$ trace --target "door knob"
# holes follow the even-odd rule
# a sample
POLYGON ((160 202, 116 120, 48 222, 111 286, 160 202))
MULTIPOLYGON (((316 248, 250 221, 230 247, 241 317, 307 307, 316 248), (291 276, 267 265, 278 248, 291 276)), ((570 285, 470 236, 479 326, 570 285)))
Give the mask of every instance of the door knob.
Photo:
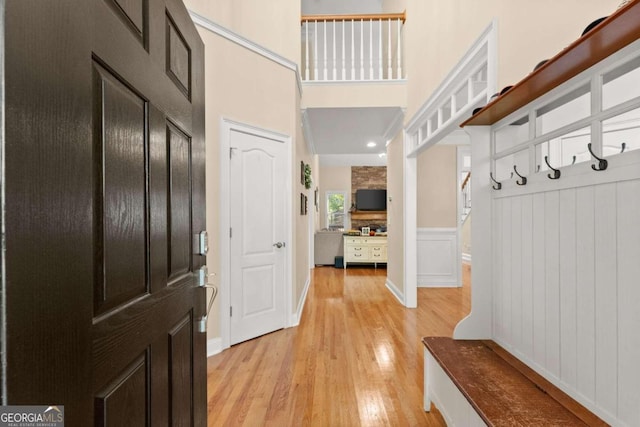
POLYGON ((281 248, 286 246, 284 242, 277 242, 272 245, 277 248, 281 248))

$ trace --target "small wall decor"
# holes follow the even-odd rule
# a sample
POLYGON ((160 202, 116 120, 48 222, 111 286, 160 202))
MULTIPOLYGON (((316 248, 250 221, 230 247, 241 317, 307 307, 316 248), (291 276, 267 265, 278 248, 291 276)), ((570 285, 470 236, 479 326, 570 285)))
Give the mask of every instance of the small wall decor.
POLYGON ((304 215, 307 215, 308 213, 308 199, 306 195, 304 197, 304 215))
POLYGON ((300 168, 300 180, 301 184, 305 185, 305 165, 303 161, 301 161, 300 168))
POLYGON ((305 195, 302 193, 300 193, 300 215, 305 215, 305 195))
POLYGON ((307 165, 304 165, 304 185, 306 189, 310 189, 311 187, 311 169, 309 164, 305 164, 307 165))

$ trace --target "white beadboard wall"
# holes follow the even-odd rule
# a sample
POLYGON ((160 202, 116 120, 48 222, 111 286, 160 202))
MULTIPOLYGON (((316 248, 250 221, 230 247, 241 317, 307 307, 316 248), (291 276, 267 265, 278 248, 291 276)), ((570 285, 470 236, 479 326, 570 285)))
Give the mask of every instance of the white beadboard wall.
MULTIPOLYGON (((549 189, 493 199, 494 278, 493 299, 493 336, 496 341, 607 421, 615 425, 640 426, 640 179, 634 179, 568 188, 549 189)), ((592 172, 604 177, 608 172, 592 172)))
POLYGON ((461 264, 461 257, 458 248, 458 236, 456 228, 419 228, 417 231, 417 281, 418 287, 456 287, 461 286, 460 276, 461 264))

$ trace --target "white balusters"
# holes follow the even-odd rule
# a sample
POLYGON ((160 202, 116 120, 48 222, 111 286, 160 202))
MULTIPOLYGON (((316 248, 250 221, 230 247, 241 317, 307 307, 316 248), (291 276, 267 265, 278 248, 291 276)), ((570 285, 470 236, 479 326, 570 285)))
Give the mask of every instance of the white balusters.
POLYGON ((388 20, 388 33, 387 31, 388 39, 387 47, 388 53, 388 58, 387 65, 388 63, 387 75, 387 79, 393 79, 392 63, 392 59, 391 28, 391 20, 388 20))
POLYGON ((355 80, 355 38, 354 34, 355 22, 352 18, 351 23, 351 80, 355 80))
POLYGON ((309 32, 308 30, 309 26, 309 22, 306 22, 305 25, 305 80, 310 80, 309 63, 309 55, 310 57, 309 48, 309 32))
POLYGON ((401 55, 401 21, 399 17, 397 20, 397 74, 396 72, 397 79, 401 79, 402 77, 401 55))
POLYGON ((314 53, 315 57, 313 62, 314 64, 314 72, 313 76, 314 80, 318 80, 318 43, 317 39, 318 29, 318 20, 314 21, 315 26, 314 33, 314 53))
POLYGON ((402 61, 402 27, 405 16, 398 14, 376 16, 364 15, 321 17, 303 17, 302 35, 305 39, 301 46, 304 51, 302 62, 304 70, 303 75, 305 81, 353 81, 394 80, 403 78, 402 61), (347 40, 350 33, 351 39, 349 44, 347 40))
POLYGON ((360 80, 365 80, 364 71, 364 22, 362 18, 360 21, 360 80))
POLYGON ((336 66, 337 68, 336 57, 336 22, 334 19, 332 23, 333 39, 333 70, 332 77, 333 75, 333 80, 337 80, 337 71, 336 66))
POLYGON ((382 37, 383 33, 382 28, 383 28, 382 19, 378 19, 378 49, 379 47, 378 54, 378 77, 380 80, 384 79, 383 72, 383 57, 382 42, 383 38, 382 37))
POLYGON ((372 80, 374 79, 373 70, 373 63, 374 59, 373 54, 373 21, 371 18, 369 21, 369 79, 372 80))
POLYGON ((327 81, 327 67, 328 63, 327 54, 327 22, 328 21, 324 20, 324 29, 323 33, 324 41, 324 53, 323 51, 324 60, 323 79, 327 81))
POLYGON ((345 46, 346 42, 345 37, 345 28, 346 22, 344 19, 342 22, 342 81, 346 80, 346 67, 345 60, 346 56, 345 51, 345 46))

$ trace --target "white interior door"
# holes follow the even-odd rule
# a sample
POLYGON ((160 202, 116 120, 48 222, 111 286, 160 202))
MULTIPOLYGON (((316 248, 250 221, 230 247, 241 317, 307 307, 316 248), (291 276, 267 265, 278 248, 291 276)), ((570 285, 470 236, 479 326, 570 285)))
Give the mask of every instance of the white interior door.
POLYGON ((231 305, 230 344, 235 344, 285 327, 285 251, 290 250, 285 241, 286 148, 284 143, 264 137, 237 131, 231 131, 230 140, 231 151, 230 172, 230 221, 231 225, 230 254, 230 299, 231 305))

